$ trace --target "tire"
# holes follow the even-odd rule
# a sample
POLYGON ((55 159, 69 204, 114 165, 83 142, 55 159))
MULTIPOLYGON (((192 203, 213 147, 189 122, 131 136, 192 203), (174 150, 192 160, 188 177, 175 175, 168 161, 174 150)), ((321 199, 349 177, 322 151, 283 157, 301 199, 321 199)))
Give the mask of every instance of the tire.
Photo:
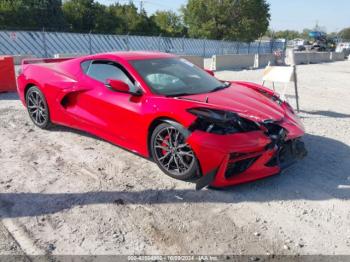
POLYGON ((199 176, 199 169, 198 160, 190 146, 185 141, 185 136, 175 127, 167 123, 163 123, 155 128, 152 134, 150 144, 153 159, 164 173, 173 178, 184 181, 190 181, 199 176))
POLYGON ((26 100, 27 110, 30 117, 33 123, 38 127, 42 129, 49 129, 52 125, 50 118, 49 108, 46 100, 43 94, 38 87, 34 86, 33 86, 31 87, 30 87, 26 94, 26 100))

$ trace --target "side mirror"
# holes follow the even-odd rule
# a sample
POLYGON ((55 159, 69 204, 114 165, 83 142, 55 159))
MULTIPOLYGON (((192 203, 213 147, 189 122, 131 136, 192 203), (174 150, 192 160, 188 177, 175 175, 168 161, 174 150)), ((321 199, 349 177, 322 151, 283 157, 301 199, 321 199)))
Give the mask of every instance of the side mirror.
POLYGON ((206 72, 211 75, 215 77, 215 75, 213 71, 211 70, 205 69, 206 72))
POLYGON ((106 86, 110 89, 114 91, 126 93, 130 93, 130 90, 129 85, 124 82, 120 80, 108 79, 106 83, 106 86))
POLYGON ((134 96, 142 96, 143 93, 141 89, 139 88, 135 91, 130 90, 130 88, 128 84, 123 81, 119 80, 111 79, 107 79, 106 86, 108 88, 111 90, 118 92, 126 93, 130 94, 134 96))

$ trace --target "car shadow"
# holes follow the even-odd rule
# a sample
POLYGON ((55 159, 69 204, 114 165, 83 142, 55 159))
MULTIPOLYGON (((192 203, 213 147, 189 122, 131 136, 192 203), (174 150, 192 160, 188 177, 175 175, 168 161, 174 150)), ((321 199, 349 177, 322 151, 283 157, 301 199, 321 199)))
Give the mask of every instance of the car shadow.
POLYGON ((59 132, 57 133, 64 132, 73 133, 78 135, 80 136, 84 136, 88 138, 96 139, 96 140, 104 142, 112 145, 128 152, 139 157, 149 160, 152 160, 139 154, 138 153, 126 148, 124 148, 107 140, 105 140, 95 135, 82 130, 77 129, 66 126, 58 125, 53 125, 50 129, 49 131, 52 132, 59 132))
POLYGON ((19 97, 17 93, 15 92, 6 92, 4 93, 0 93, 0 100, 19 100, 19 97))
POLYGON ((327 111, 320 110, 316 111, 308 111, 302 110, 299 112, 304 113, 311 115, 315 115, 328 117, 337 118, 350 118, 350 114, 338 113, 339 112, 327 111))
POLYGON ((51 132, 55 132, 62 133, 60 132, 72 133, 76 134, 80 136, 84 136, 86 137, 95 139, 101 141, 105 141, 103 142, 109 143, 108 141, 104 140, 101 138, 89 133, 78 129, 72 128, 67 126, 59 125, 54 124, 49 130, 51 132))
POLYGON ((26 192, 16 193, 0 192, 0 217, 5 218, 24 217, 51 214, 70 209, 76 206, 82 206, 94 204, 112 204, 119 208, 128 205, 155 205, 167 203, 179 204, 188 203, 223 203, 264 202, 299 200, 319 201, 333 199, 350 200, 350 176, 348 172, 350 168, 350 146, 333 139, 312 135, 306 135, 304 139, 309 150, 309 155, 290 169, 280 175, 250 183, 219 190, 206 189, 199 191, 188 189, 158 189, 154 188, 137 191, 127 189, 119 191, 112 191, 69 193, 32 193, 26 192))

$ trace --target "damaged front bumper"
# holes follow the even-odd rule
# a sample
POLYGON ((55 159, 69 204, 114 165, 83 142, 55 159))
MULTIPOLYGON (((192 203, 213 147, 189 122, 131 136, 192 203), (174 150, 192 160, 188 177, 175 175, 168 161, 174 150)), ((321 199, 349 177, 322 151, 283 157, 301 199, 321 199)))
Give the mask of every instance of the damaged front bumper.
MULTIPOLYGON (((279 132, 278 134, 268 135, 261 131, 257 131, 245 133, 228 135, 223 136, 196 131, 189 136, 188 140, 196 154, 201 166, 202 177, 196 181, 196 189, 198 190, 210 185, 213 187, 225 187, 256 180, 278 174, 283 170, 293 164, 299 159, 304 158, 307 154, 304 143, 299 138, 305 133, 302 127, 294 126, 290 132, 279 132)), ((286 130, 281 127, 281 130, 286 130)))

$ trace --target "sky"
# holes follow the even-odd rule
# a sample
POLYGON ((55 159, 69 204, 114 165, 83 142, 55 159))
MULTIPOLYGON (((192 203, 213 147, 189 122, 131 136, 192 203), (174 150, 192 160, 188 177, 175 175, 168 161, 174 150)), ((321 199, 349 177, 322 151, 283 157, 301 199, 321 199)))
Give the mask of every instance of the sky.
MULTIPOLYGON (((288 29, 301 31, 305 28, 313 28, 317 23, 328 32, 338 31, 346 27, 350 27, 350 0, 267 0, 270 5, 271 13, 271 17, 270 28, 276 31, 288 29)), ((147 13, 151 14, 158 10, 170 10, 177 11, 188 0, 143 0, 143 5, 147 12, 147 13)), ((120 3, 128 3, 130 0, 97 0, 100 2, 105 4, 120 3)), ((132 0, 138 7, 141 0, 132 0)))

